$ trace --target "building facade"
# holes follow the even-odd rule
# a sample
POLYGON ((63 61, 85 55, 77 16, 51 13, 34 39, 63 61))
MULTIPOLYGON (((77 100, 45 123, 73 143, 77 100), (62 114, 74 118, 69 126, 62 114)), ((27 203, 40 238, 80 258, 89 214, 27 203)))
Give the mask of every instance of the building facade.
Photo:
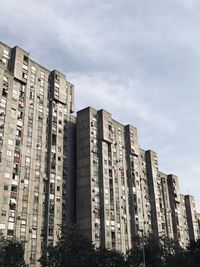
MULTIPOLYGON (((189 210, 194 206, 190 205, 187 209, 187 204, 184 196, 180 194, 178 180, 178 176, 165 174, 159 170, 157 154, 151 150, 145 151, 140 148, 138 144, 137 129, 129 124, 125 126, 113 119, 110 113, 103 110, 98 111, 93 108, 89 107, 78 112, 77 117, 77 213, 77 222, 84 233, 98 246, 102 245, 110 248, 114 248, 124 252, 134 244, 134 238, 142 232, 146 236, 152 234, 156 237, 163 236, 177 240, 185 248, 191 239, 191 234, 189 237, 189 227, 188 222, 189 210)), ((196 230, 192 229, 190 231, 193 232, 196 230)), ((196 235, 195 240, 199 237, 196 235)))
POLYGON ((149 150, 147 151, 146 152, 146 164, 147 170, 148 184, 150 195, 151 210, 152 222, 152 232, 154 236, 158 237, 163 235, 167 236, 170 238, 174 237, 173 236, 172 229, 172 223, 170 213, 169 215, 170 210, 170 206, 168 190, 167 179, 166 175, 162 173, 159 171, 157 155, 155 152, 149 150))
POLYGON ((109 248, 114 248, 125 252, 131 245, 131 233, 130 216, 128 198, 128 182, 126 170, 125 139, 124 127, 120 124, 111 119, 111 114, 102 110, 98 111, 89 107, 77 113, 77 222, 81 229, 97 246, 104 245, 109 248))
POLYGON ((199 226, 198 221, 198 215, 196 211, 196 207, 194 199, 194 197, 190 195, 185 195, 185 200, 186 214, 188 226, 189 232, 189 236, 190 240, 196 240, 200 238, 199 226))
POLYGON ((58 224, 62 224, 62 210, 66 208, 63 205, 63 183, 66 179, 67 174, 63 174, 63 167, 64 161, 67 156, 64 152, 64 140, 65 124, 70 118, 70 114, 73 110, 73 85, 67 81, 65 75, 55 70, 51 72, 29 58, 29 53, 18 47, 11 48, 0 42, 0 93, 1 97, 0 104, 0 210, 0 231, 7 237, 15 236, 20 239, 27 241, 25 244, 25 261, 31 266, 38 266, 37 260, 40 256, 41 246, 52 243, 55 244, 59 230, 58 224))
POLYGON ((134 245, 135 237, 139 235, 148 236, 152 234, 156 237, 165 236, 177 240, 183 247, 187 246, 190 240, 197 240, 200 236, 200 215, 197 214, 193 197, 181 195, 179 188, 178 177, 172 174, 168 175, 160 171, 156 152, 150 150, 146 151, 140 148, 138 140, 137 129, 131 125, 124 125, 114 120, 109 112, 88 107, 78 112, 76 118, 72 115, 74 108, 74 86, 66 80, 66 75, 56 70, 50 71, 31 59, 29 53, 18 47, 11 48, 0 42, 0 192, 0 232, 6 237, 16 237, 25 241, 25 259, 28 266, 39 266, 38 261, 42 247, 49 245, 55 245, 60 232, 59 224, 76 222, 82 231, 97 247, 102 246, 124 252, 134 245))

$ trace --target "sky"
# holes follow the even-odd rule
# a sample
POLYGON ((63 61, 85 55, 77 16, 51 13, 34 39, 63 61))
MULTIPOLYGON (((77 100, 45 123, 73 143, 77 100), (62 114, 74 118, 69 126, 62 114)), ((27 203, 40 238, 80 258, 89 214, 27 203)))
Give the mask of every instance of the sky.
POLYGON ((30 52, 32 58, 50 69, 57 69, 66 74, 67 79, 75 85, 75 101, 76 111, 88 106, 92 106, 97 109, 104 109, 112 113, 113 118, 124 124, 131 124, 138 128, 139 142, 142 149, 150 149, 157 152, 160 170, 168 174, 173 173, 179 177, 181 193, 194 195, 199 212, 200 208, 200 84, 200 0, 194 0, 100 0, 39 0, 9 0, 5 1, 0 0, 0 40, 12 47, 17 45, 30 52))

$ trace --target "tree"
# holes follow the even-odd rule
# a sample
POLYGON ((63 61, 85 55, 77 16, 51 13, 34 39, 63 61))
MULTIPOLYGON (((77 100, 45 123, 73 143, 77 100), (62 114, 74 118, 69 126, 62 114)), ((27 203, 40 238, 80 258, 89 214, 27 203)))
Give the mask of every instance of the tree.
POLYGON ((78 228, 74 225, 70 224, 71 225, 65 225, 61 226, 61 235, 58 240, 57 244, 54 247, 50 246, 42 251, 42 255, 39 261, 42 267, 80 267, 92 267, 93 261, 95 257, 95 252, 94 245, 85 236, 81 234, 78 228))
POLYGON ((6 239, 2 236, 0 236, 0 266, 7 267, 24 267, 26 266, 24 260, 24 243, 14 238, 8 238, 6 239))
POLYGON ((95 258, 95 260, 93 260, 94 264, 94 266, 103 267, 128 267, 128 264, 126 260, 126 255, 121 252, 114 250, 107 249, 103 247, 99 247, 101 248, 96 249, 95 258))
POLYGON ((122 253, 115 250, 106 249, 105 247, 96 248, 88 238, 81 234, 79 230, 76 225, 63 225, 61 228, 61 235, 58 240, 57 244, 54 247, 50 246, 42 251, 42 255, 39 261, 42 267, 104 267, 128 267, 126 260, 126 256, 122 253))
POLYGON ((200 267, 200 239, 196 241, 191 241, 191 242, 188 247, 186 254, 186 263, 187 265, 185 266, 190 267, 190 266, 195 267, 200 267))
POLYGON ((181 247, 178 241, 171 239, 168 238, 163 236, 160 240, 161 246, 161 250, 162 262, 163 266, 168 267, 172 267, 170 266, 177 267, 185 267, 185 254, 186 250, 181 247))
MULTIPOLYGON (((166 267, 170 266, 177 267, 184 267, 185 252, 181 247, 178 242, 175 241, 163 236, 158 238, 153 236, 145 237, 144 240, 145 262, 147 267, 166 267)), ((129 266, 138 267, 142 266, 143 261, 142 244, 142 240, 140 237, 136 237, 135 239, 134 237, 134 245, 132 249, 128 252, 128 258, 129 266)))
POLYGON ((134 239, 134 244, 133 248, 128 251, 127 252, 127 262, 128 266, 133 267, 131 266, 136 267, 140 267, 143 261, 142 244, 142 240, 139 236, 135 236, 134 239))

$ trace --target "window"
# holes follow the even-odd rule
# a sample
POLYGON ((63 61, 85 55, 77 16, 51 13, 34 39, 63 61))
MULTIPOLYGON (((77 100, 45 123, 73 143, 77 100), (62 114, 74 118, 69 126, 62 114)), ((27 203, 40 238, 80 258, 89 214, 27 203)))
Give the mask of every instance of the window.
POLYGON ((34 196, 34 203, 38 203, 39 199, 38 194, 35 193, 34 196))
POLYGON ((58 81, 58 83, 60 79, 59 75, 56 74, 55 77, 56 81, 58 81))
POLYGON ((18 130, 17 128, 16 132, 16 136, 22 137, 21 136, 21 130, 18 130))
POLYGON ((59 176, 57 176, 57 181, 61 181, 61 177, 59 176))
POLYGON ((12 185, 11 188, 12 193, 13 192, 17 192, 17 185, 12 185))
POLYGON ((10 178, 11 177, 10 173, 5 173, 4 177, 6 178, 10 178))
POLYGON ((36 238, 37 232, 37 230, 33 228, 32 231, 32 238, 36 238))
POLYGON ((1 101, 1 107, 4 107, 5 109, 6 104, 6 100, 2 98, 1 101))
POLYGON ((28 65, 27 67, 24 63, 23 65, 23 69, 27 71, 28 69, 28 65))
MULTIPOLYGON (((28 62, 28 58, 25 54, 24 56, 24 61, 27 62, 28 62)), ((33 68, 33 67, 32 66, 32 68, 33 68)))
POLYGON ((11 152, 13 151, 8 149, 7 152, 7 156, 12 157, 13 152, 11 152))
POLYGON ((9 52, 8 51, 4 49, 3 52, 4 56, 7 55, 5 56, 9 56, 9 52))
POLYGON ((23 233, 23 231, 24 233, 26 229, 24 228, 26 227, 21 227, 20 231, 23 233))
POLYGON ((108 199, 105 199, 105 204, 108 205, 109 203, 108 199))
POLYGON ((23 72, 22 74, 22 78, 27 79, 27 74, 23 72))
POLYGON ((34 73, 36 72, 36 68, 33 66, 31 66, 31 72, 34 73))
POLYGON ((8 229, 7 234, 9 236, 13 236, 14 232, 14 230, 12 230, 8 229))
POLYGON ((29 183, 28 179, 24 179, 24 187, 28 187, 29 183))
POLYGON ((11 139, 8 139, 8 145, 13 145, 14 143, 15 142, 11 139))
POLYGON ((7 212, 6 210, 2 210, 1 212, 1 216, 4 217, 6 216, 7 212))
POLYGON ((28 166, 29 166, 31 161, 30 157, 26 157, 25 161, 25 165, 28 166))
POLYGON ((4 185, 4 190, 7 191, 9 190, 9 186, 8 185, 4 185))

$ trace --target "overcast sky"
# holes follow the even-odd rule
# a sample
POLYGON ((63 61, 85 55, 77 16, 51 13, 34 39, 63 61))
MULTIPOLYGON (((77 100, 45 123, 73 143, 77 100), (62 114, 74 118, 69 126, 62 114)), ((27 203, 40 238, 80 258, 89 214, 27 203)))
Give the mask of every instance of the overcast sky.
POLYGON ((67 77, 75 86, 75 93, 76 111, 90 105, 98 109, 103 108, 111 112, 114 118, 125 124, 130 123, 138 128, 140 146, 145 149, 152 149, 158 153, 160 171, 178 175, 182 193, 194 195, 200 212, 200 85, 200 0, 194 0, 92 0, 39 0, 0 0, 0 40, 12 46, 18 45, 31 53, 31 57, 50 69, 57 69, 65 73, 67 77))

